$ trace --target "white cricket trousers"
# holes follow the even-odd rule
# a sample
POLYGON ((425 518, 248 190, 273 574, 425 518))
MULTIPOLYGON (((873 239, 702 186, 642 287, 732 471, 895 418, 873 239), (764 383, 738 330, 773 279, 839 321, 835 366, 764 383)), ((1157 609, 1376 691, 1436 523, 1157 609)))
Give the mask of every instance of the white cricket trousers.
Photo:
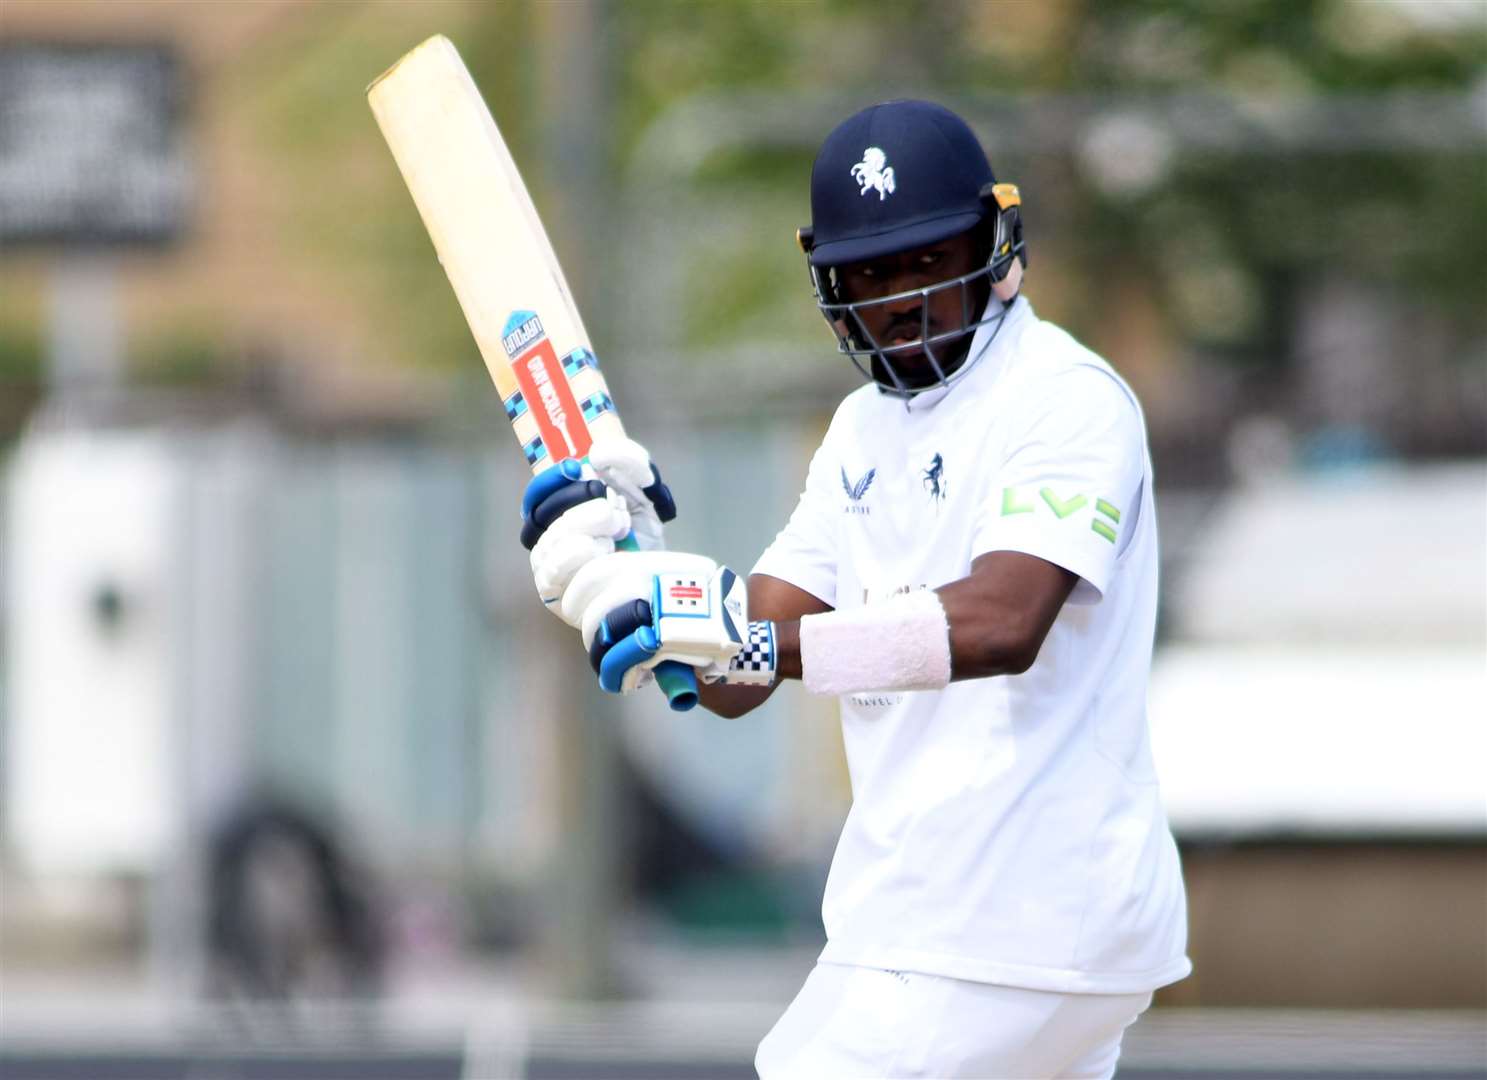
POLYGON ((755 1066, 762 1080, 833 1080, 837 1078, 972 1078, 994 1080, 1108 1080, 1114 1073, 1124 1031, 1151 1003, 1151 993, 1115 995, 1051 993, 922 974, 819 962, 790 1006, 757 1048, 755 1066))

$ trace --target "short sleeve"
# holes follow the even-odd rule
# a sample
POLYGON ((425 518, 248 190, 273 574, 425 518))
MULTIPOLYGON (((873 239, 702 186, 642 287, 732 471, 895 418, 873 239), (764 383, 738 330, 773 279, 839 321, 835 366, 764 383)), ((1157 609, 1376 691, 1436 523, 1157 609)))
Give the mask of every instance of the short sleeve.
POLYGON ((1070 570, 1082 579, 1070 599, 1074 602, 1093 603, 1103 596, 1136 524, 1145 472, 1145 438, 1140 412, 1126 389, 1111 374, 1083 364, 1054 376, 1018 404, 1016 422, 1012 427, 996 479, 979 508, 971 558, 999 549, 1031 554, 1070 570))
POLYGON ((787 524, 757 561, 752 572, 781 579, 811 594, 826 603, 835 606, 839 549, 838 518, 832 511, 839 511, 832 483, 835 456, 829 452, 829 441, 816 450, 809 467, 805 487, 787 524))

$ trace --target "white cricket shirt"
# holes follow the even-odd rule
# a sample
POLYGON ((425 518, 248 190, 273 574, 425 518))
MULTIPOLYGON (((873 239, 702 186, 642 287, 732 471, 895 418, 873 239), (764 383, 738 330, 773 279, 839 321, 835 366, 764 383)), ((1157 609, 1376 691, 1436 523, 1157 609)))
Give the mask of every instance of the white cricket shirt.
POLYGON ((1124 993, 1152 990, 1187 975, 1185 901, 1178 856, 1161 803, 1148 740, 1146 698, 1157 603, 1157 535, 1143 420, 1134 395, 1108 364, 1017 299, 996 332, 984 326, 972 342, 972 365, 958 382, 905 403, 868 384, 845 398, 810 465, 805 489, 790 521, 754 567, 844 610, 905 589, 938 587, 968 575, 975 557, 997 550, 1026 552, 1065 567, 1081 578, 1025 674, 957 682, 938 692, 849 694, 840 703, 853 798, 827 881, 822 913, 828 941, 822 960, 1061 992, 1124 993))

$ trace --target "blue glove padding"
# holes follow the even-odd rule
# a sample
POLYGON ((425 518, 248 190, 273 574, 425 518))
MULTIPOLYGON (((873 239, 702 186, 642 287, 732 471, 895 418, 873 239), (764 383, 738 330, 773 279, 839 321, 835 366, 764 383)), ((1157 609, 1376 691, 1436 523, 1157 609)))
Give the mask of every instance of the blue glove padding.
POLYGON ((602 620, 589 649, 589 657, 592 669, 599 678, 601 688, 611 692, 620 692, 625 671, 654 655, 659 646, 659 637, 654 624, 651 605, 648 601, 636 599, 614 608, 602 620))
POLYGON ((531 551, 545 531, 567 510, 593 499, 605 497, 606 487, 600 480, 585 477, 582 463, 574 459, 565 459, 532 478, 524 492, 522 502, 522 523, 520 540, 524 548, 531 551))
MULTIPOLYGON (((587 501, 605 496, 606 484, 595 476, 593 469, 574 459, 564 459, 533 478, 524 492, 522 503, 522 525, 520 539, 524 548, 531 552, 548 528, 568 510, 587 501)), ((669 487, 663 482, 655 465, 650 464, 652 483, 639 491, 660 523, 670 522, 676 515, 675 502, 669 487)))

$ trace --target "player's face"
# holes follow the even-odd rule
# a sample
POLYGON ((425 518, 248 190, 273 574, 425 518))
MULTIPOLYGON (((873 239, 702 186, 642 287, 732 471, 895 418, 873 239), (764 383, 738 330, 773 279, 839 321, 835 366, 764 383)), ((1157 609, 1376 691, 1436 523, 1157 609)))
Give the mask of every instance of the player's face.
MULTIPOLYGON (((881 349, 908 346, 888 353, 896 373, 906 386, 914 388, 932 385, 940 379, 923 348, 911 343, 964 329, 978 319, 989 297, 989 286, 983 276, 963 287, 932 288, 977 270, 985 263, 974 234, 969 231, 946 240, 886 256, 837 267, 838 285, 844 301, 864 304, 855 311, 871 340, 881 349), (910 294, 876 303, 871 301, 903 293, 910 294)), ((949 339, 932 347, 943 373, 947 375, 962 363, 970 341, 968 335, 959 340, 949 339)), ((882 361, 874 360, 875 375, 887 376, 875 370, 882 361)))

